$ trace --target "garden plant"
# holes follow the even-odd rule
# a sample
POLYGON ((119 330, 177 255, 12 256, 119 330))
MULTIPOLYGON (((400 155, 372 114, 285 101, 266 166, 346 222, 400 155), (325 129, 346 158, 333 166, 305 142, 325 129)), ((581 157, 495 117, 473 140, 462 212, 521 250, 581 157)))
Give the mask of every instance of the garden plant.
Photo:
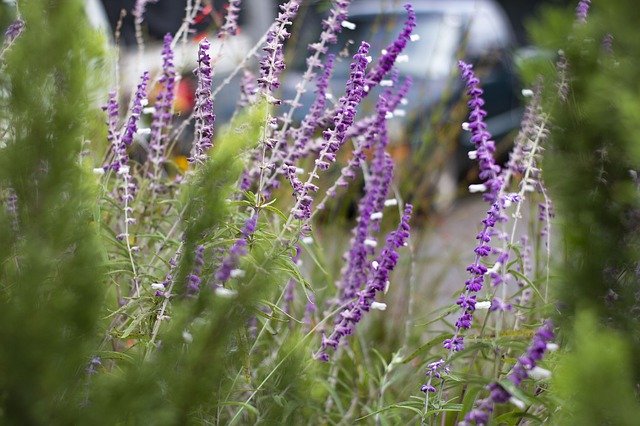
MULTIPOLYGON (((640 150, 636 134, 640 105, 640 41, 635 33, 640 11, 631 0, 580 1, 570 10, 548 9, 529 29, 542 54, 523 64, 525 113, 507 162, 501 163, 486 125, 482 81, 473 64, 461 61, 453 72, 465 87, 467 120, 458 124, 476 146, 468 155, 478 164, 479 178, 467 190, 487 205, 467 237, 476 247, 463 254, 467 277, 443 307, 428 300, 422 290, 433 285, 418 274, 423 232, 412 224, 413 208, 394 179, 388 123, 400 115, 412 83, 393 68, 408 43, 414 42, 415 13, 408 3, 403 27, 383 53, 372 51, 366 41, 337 56, 329 52, 341 32, 350 31, 349 0, 328 1, 321 34, 308 47, 307 70, 290 99, 281 95, 294 23, 305 0, 282 1, 275 22, 230 76, 243 76, 238 108, 230 122, 216 122, 216 100, 220 87, 212 83, 225 42, 236 35, 241 0, 229 0, 225 20, 213 37, 199 41, 194 112, 179 118, 173 106, 182 70, 176 55, 205 1, 189 0, 182 28, 164 37, 161 70, 141 70, 132 94, 121 89, 117 53, 86 21, 81 0, 24 0, 0 4, 3 35, 0 59, 0 424, 213 424, 636 425, 640 416, 640 269, 638 243, 640 150), (342 218, 338 231, 327 208, 345 196, 356 200, 354 217, 342 218), (350 62, 348 82, 341 93, 331 92, 329 82, 336 62, 350 62), (185 135, 193 134, 185 165, 178 159, 185 135), (308 108, 301 101, 306 91, 315 94, 308 108)), ((137 0, 133 12, 142 50, 146 0, 137 0)))

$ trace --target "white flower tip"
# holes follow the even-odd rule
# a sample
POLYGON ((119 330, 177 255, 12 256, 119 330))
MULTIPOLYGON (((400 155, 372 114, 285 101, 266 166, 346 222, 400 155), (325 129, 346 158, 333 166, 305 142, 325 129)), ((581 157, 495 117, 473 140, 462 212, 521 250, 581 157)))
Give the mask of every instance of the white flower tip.
POLYGON ((333 95, 330 93, 326 93, 325 97, 330 100, 333 99, 333 95))
POLYGON ((187 344, 192 343, 193 339, 193 336, 186 330, 184 330, 182 334, 183 339, 187 344))
POLYGON ((470 184, 468 188, 470 193, 472 193, 485 192, 487 189, 486 185, 482 184, 470 184))
POLYGON ((527 372, 530 377, 536 380, 540 380, 547 379, 551 376, 551 372, 550 371, 540 367, 536 366, 527 372))
POLYGON ((232 278, 243 277, 246 275, 245 271, 241 269, 234 269, 230 271, 230 275, 232 278))
POLYGON ((97 175, 103 175, 105 174, 105 170, 104 169, 100 167, 101 168, 95 168, 93 169, 93 173, 97 175))
POLYGON ((371 309, 377 310, 384 311, 387 309, 387 304, 385 303, 377 302, 373 301, 371 305, 371 309))
POLYGON ((138 129, 137 133, 141 135, 149 135, 151 133, 151 129, 149 128, 140 128, 142 129, 138 129))
POLYGON ((144 98, 140 101, 140 105, 144 107, 144 106, 148 105, 149 102, 148 99, 144 98))
POLYGON ((382 49, 381 52, 382 55, 385 55, 389 52, 385 49, 382 49))
POLYGON ((499 269, 500 269, 502 265, 501 262, 496 262, 492 267, 487 270, 486 275, 489 275, 493 273, 497 273, 499 269))
POLYGON ((379 264, 376 260, 372 261, 371 265, 374 270, 377 270, 379 266, 379 264))
POLYGON ((511 403, 521 410, 523 410, 526 408, 526 404, 522 401, 512 396, 509 400, 511 403))
POLYGON ((471 160, 476 160, 477 158, 477 151, 475 150, 473 150, 468 152, 468 158, 471 160))
POLYGON ((164 284, 160 283, 152 283, 151 286, 152 289, 155 290, 164 290, 164 284))
POLYGON ((368 85, 364 85, 363 88, 364 92, 369 92, 370 88, 368 85))
POLYGON ((295 170, 295 173, 298 175, 300 175, 304 173, 304 169, 299 167, 298 166, 295 170))
POLYGON ((302 238, 302 242, 305 244, 312 244, 314 240, 313 241, 313 237, 309 236, 302 238))
POLYGON ((373 60, 372 56, 366 56, 365 58, 367 62, 367 63, 371 63, 373 60))
POLYGON ((490 308, 491 306, 491 301, 480 301, 475 304, 475 309, 478 310, 486 310, 490 308))
POLYGON ((156 110, 155 111, 155 107, 145 107, 142 112, 145 114, 154 114, 156 110))
POLYGON ((295 262, 296 266, 301 267, 303 265, 303 261, 300 259, 299 259, 295 262))
POLYGON ((342 28, 343 27, 351 30, 355 30, 356 26, 356 24, 352 22, 345 20, 341 23, 342 28))
POLYGON ((398 200, 396 199, 387 199, 386 201, 385 199, 384 205, 385 207, 396 206, 398 205, 398 200))
POLYGON ((393 112, 394 115, 399 117, 403 117, 406 116, 406 111, 403 109, 395 109, 393 112))
POLYGON ((365 245, 366 246, 374 248, 377 247, 378 243, 376 240, 370 239, 365 239, 364 243, 365 245))
POLYGON ((420 40, 420 36, 417 34, 411 34, 410 39, 410 40, 414 42, 420 40))
POLYGON ((386 120, 387 119, 390 119, 394 117, 393 113, 389 111, 387 111, 385 115, 386 120))
POLYGON ((523 97, 531 97, 535 94, 534 93, 532 90, 528 89, 522 89, 521 93, 523 97))
POLYGON ((392 87, 393 85, 393 81, 391 80, 385 79, 380 81, 380 86, 383 87, 392 87))
POLYGON ((409 59, 408 55, 399 55, 396 60, 397 63, 405 63, 409 61, 409 59))
POLYGON ((559 345, 555 343, 547 343, 546 348, 548 351, 553 352, 558 350, 559 349, 559 345))
POLYGON ((462 125, 462 129, 465 131, 470 131, 470 124, 467 122, 463 122, 462 125))
POLYGON ((390 286, 390 282, 388 279, 385 283, 384 295, 385 294, 387 294, 390 286))
POLYGON ((121 166, 118 171, 117 174, 120 175, 128 174, 130 171, 130 169, 128 165, 123 165, 125 166, 121 166))
POLYGON ((237 291, 220 286, 219 286, 215 288, 215 294, 220 297, 225 298, 232 298, 236 296, 237 295, 237 291))
POLYGON ((408 100, 406 98, 402 98, 400 102, 402 106, 403 105, 407 105, 408 104, 408 100))
POLYGON ((370 215, 370 219, 373 220, 378 220, 382 218, 383 217, 383 213, 381 212, 375 212, 370 215))

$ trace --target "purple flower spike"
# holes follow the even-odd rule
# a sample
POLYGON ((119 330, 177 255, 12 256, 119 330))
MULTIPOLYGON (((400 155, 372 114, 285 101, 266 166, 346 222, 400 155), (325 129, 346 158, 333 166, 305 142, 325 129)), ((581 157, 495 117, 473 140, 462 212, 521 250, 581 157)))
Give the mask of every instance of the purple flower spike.
POLYGON ((336 322, 333 332, 328 336, 323 336, 320 350, 315 354, 315 358, 321 361, 328 361, 329 357, 327 352, 328 348, 336 349, 342 338, 353 333, 356 324, 362 319, 363 313, 369 311, 375 299, 376 294, 385 290, 391 271, 395 268, 399 257, 397 251, 400 247, 404 246, 409 236, 409 222, 413 207, 407 203, 398 228, 387 236, 385 245, 377 259, 378 267, 367 281, 364 289, 359 292, 357 301, 348 304, 340 314, 340 318, 336 322))
POLYGON ((247 253, 247 246, 249 238, 254 234, 257 224, 257 214, 255 214, 248 219, 247 219, 241 232, 242 233, 241 237, 236 240, 230 249, 226 257, 224 258, 220 267, 216 273, 216 280, 224 285, 232 276, 233 272, 237 266, 240 259, 243 256, 247 253))
POLYGON ((299 7, 300 0, 289 0, 287 3, 280 6, 280 12, 276 20, 267 35, 267 39, 263 48, 265 55, 260 62, 260 69, 261 75, 258 81, 260 87, 265 93, 271 102, 278 104, 280 101, 273 99, 271 93, 279 88, 279 75, 285 69, 285 65, 283 51, 283 42, 291 36, 287 28, 292 25, 292 21, 296 15, 299 7))
POLYGON ((309 45, 309 50, 323 54, 327 52, 327 44, 335 44, 337 41, 337 36, 342 30, 342 23, 348 18, 348 8, 352 0, 338 0, 335 1, 328 17, 322 21, 322 26, 323 30, 320 36, 320 40, 317 42, 309 45))
POLYGON ((19 18, 10 24, 4 34, 5 38, 5 45, 9 44, 15 41, 22 33, 25 27, 25 22, 19 18))
MULTIPOLYGON (((362 100, 364 91, 364 72, 368 63, 367 56, 369 49, 369 43, 362 42, 358 52, 354 55, 349 78, 346 87, 346 93, 340 100, 337 114, 334 120, 334 127, 323 132, 324 139, 319 156, 315 161, 315 169, 310 173, 309 182, 316 176, 317 170, 327 170, 336 159, 336 153, 345 143, 347 130, 353 125, 357 107, 362 100)), ((305 220, 311 218, 311 205, 306 188, 299 198, 292 212, 296 219, 305 220)))
POLYGON ((136 25, 141 25, 144 19, 144 15, 146 12, 146 8, 147 4, 152 3, 157 3, 158 0, 136 0, 132 13, 136 25))
POLYGON ((204 265, 204 253, 205 249, 203 245, 198 245, 195 251, 194 268, 187 278, 187 285, 186 290, 188 295, 192 296, 197 294, 199 292, 200 288, 202 269, 204 265))
POLYGON ((496 201, 499 192, 502 186, 502 180, 500 176, 501 169, 494 159, 495 148, 495 144, 484 120, 487 114, 483 107, 485 102, 482 96, 484 92, 480 87, 480 82, 473 72, 473 66, 462 61, 459 61, 458 65, 467 89, 467 93, 470 98, 468 105, 471 111, 469 117, 469 129, 471 133, 471 140, 474 144, 476 148, 474 154, 479 164, 480 171, 479 176, 483 183, 485 191, 484 196, 485 201, 492 203, 496 201))
POLYGON ((174 64, 174 53, 171 45, 173 40, 171 34, 165 34, 162 53, 163 63, 163 72, 159 82, 161 87, 156 99, 155 110, 152 120, 149 147, 149 160, 154 166, 153 176, 157 181, 161 164, 165 162, 165 133, 171 122, 173 102, 175 95, 175 88, 176 70, 174 64))
MULTIPOLYGON (((512 383, 517 387, 521 384, 523 380, 529 377, 529 372, 536 368, 537 364, 543 357, 548 348, 548 344, 554 339, 553 325, 550 321, 546 321, 538 330, 535 334, 530 345, 525 354, 520 357, 507 378, 512 383)), ((462 426, 477 425, 488 425, 490 416, 494 409, 495 404, 503 404, 509 401, 516 402, 511 394, 498 383, 494 383, 488 384, 487 389, 490 393, 488 397, 477 401, 476 406, 468 413, 463 422, 458 424, 462 426)))
POLYGON ((209 53, 210 47, 209 41, 205 38, 199 43, 199 52, 198 67, 196 71, 198 78, 198 88, 196 92, 196 97, 195 116, 196 120, 195 129, 196 139, 189 160, 192 163, 203 163, 206 159, 206 153, 213 145, 213 135, 215 119, 216 117, 213 111, 212 84, 212 75, 211 58, 209 53))
POLYGON ((367 85, 371 88, 378 84, 383 78, 392 68, 397 58, 405 48, 410 39, 412 32, 416 25, 416 16, 411 4, 406 4, 405 7, 408 15, 403 28, 397 39, 386 48, 386 53, 381 56, 375 66, 367 75, 365 80, 367 85))
POLYGON ((576 19, 578 23, 582 24, 586 23, 589 10, 591 2, 591 0, 580 0, 576 8, 576 19))
POLYGON ((117 130, 118 112, 119 108, 115 92, 110 93, 107 105, 103 108, 107 113, 108 134, 107 137, 111 145, 114 156, 112 162, 104 166, 105 171, 109 170, 126 175, 125 177, 131 178, 127 170, 129 159, 127 149, 131 145, 134 136, 138 129, 138 124, 142 111, 143 105, 147 97, 147 86, 149 79, 149 73, 146 72, 142 75, 132 102, 131 110, 124 130, 122 133, 117 130))
POLYGON ((129 118, 122 138, 122 143, 127 146, 131 145, 134 136, 138 129, 138 124, 142 111, 142 110, 147 98, 147 86, 149 79, 149 72, 145 71, 141 77, 140 82, 137 87, 136 93, 135 93, 129 118))
POLYGON ((225 22, 218 33, 218 38, 225 38, 229 36, 233 36, 237 34, 238 30, 238 20, 240 9, 241 4, 241 0, 229 0, 226 13, 225 22))

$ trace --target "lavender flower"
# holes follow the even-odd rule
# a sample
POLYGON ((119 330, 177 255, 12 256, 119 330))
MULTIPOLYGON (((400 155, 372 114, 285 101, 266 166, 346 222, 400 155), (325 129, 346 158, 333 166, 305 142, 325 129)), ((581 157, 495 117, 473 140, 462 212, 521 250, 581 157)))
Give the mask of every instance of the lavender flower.
POLYGON ((283 42, 289 38, 290 34, 287 29, 292 23, 293 18, 296 16, 299 6, 299 0, 290 0, 285 4, 280 6, 281 11, 271 29, 268 33, 266 42, 263 49, 266 53, 260 62, 260 67, 261 75, 258 81, 260 88, 266 93, 269 100, 274 103, 280 103, 273 98, 271 93, 280 87, 279 75, 285 68, 283 52, 283 42))
POLYGON ((187 294, 192 296, 197 294, 199 292, 201 281, 202 268, 204 265, 204 251, 205 249, 203 245, 197 245, 195 252, 195 258, 194 260, 195 266, 191 273, 187 276, 187 289, 186 287, 187 294))
MULTIPOLYGON (((308 182, 309 184, 317 176, 316 171, 328 169, 331 163, 335 162, 337 151, 341 148, 345 141, 346 137, 346 132, 353 123, 355 116, 357 107, 362 99, 364 87, 363 83, 364 71, 367 65, 367 61, 366 56, 369 49, 369 44, 363 41, 352 62, 351 67, 350 77, 347 83, 347 93, 339 100, 339 109, 334 122, 336 126, 323 132, 324 143, 319 156, 315 161, 315 166, 312 172, 310 172, 308 182)), ((305 220, 311 218, 311 204, 312 200, 306 187, 304 189, 293 210, 293 214, 296 219, 301 219, 305 220)))
POLYGON ((409 221, 412 211, 412 206, 407 203, 398 228, 388 236, 384 247, 377 259, 378 267, 372 276, 368 279, 364 289, 358 292, 358 301, 351 304, 342 311, 333 331, 328 337, 323 333, 321 348, 315 355, 316 359, 327 362, 329 359, 328 348, 337 349, 342 338, 353 333, 355 325, 361 320, 363 313, 369 311, 377 293, 384 292, 390 273, 395 268, 399 256, 396 249, 404 246, 409 235, 409 221))
POLYGON ((101 359, 99 356, 95 356, 91 358, 91 359, 85 370, 86 374, 91 376, 92 375, 96 374, 98 372, 98 368, 102 365, 101 359))
POLYGON ((582 24, 586 23, 589 10, 591 2, 591 0, 580 0, 576 8, 576 19, 578 23, 582 24))
POLYGON ((467 88, 467 93, 471 99, 469 100, 468 105, 471 111, 469 117, 469 129, 472 135, 471 139, 477 150, 472 154, 478 161, 480 169, 479 177, 483 181, 482 188, 485 200, 492 203, 496 201, 499 192, 502 187, 502 180, 499 175, 501 170, 500 166, 496 163, 494 158, 495 148, 495 143, 492 139, 492 135, 488 131, 484 119, 488 113, 482 107, 484 106, 483 91, 478 84, 480 83, 473 71, 473 66, 462 61, 459 61, 458 65, 467 88))
POLYGON ((122 168, 127 167, 129 160, 127 150, 131 143, 136 132, 139 119, 142 112, 143 104, 146 100, 147 96, 147 86, 149 78, 149 72, 144 72, 137 87, 136 92, 133 98, 131 109, 127 123, 122 134, 117 129, 118 109, 119 109, 115 91, 109 94, 109 100, 107 104, 103 109, 107 111, 107 117, 108 133, 107 137, 111 145, 114 155, 113 161, 109 164, 103 167, 105 171, 110 169, 119 174, 122 168))
POLYGON ((224 258, 220 267, 216 273, 216 280, 223 284, 227 282, 231 278, 232 272, 237 266, 240 258, 247 253, 247 249, 248 239, 252 236, 256 229, 258 216, 255 214, 248 219, 247 219, 241 232, 241 237, 236 240, 230 249, 226 257, 224 258))
POLYGON ((351 303, 363 284, 367 282, 372 269, 367 260, 370 249, 366 241, 371 239, 372 227, 372 217, 375 212, 381 210, 377 203, 380 198, 385 198, 389 188, 390 178, 386 177, 393 174, 393 162, 389 155, 383 152, 382 156, 378 150, 372 169, 371 177, 365 186, 365 194, 360 201, 358 206, 359 214, 350 244, 350 248, 344 257, 347 262, 343 272, 340 285, 342 292, 340 304, 351 303))
MULTIPOLYGON (((517 361, 507 379, 517 387, 521 385, 522 381, 530 376, 534 371, 538 363, 543 357, 550 343, 554 338, 553 325, 550 321, 546 321, 536 332, 528 349, 517 361)), ((484 425, 488 424, 490 415, 493 411, 495 404, 502 404, 510 401, 517 402, 507 390, 498 383, 493 382, 487 386, 490 394, 487 398, 479 400, 474 408, 465 417, 464 421, 460 422, 458 426, 468 426, 473 424, 480 425, 484 425)))
POLYGON ((233 36, 237 34, 238 30, 238 19, 240 10, 241 0, 229 0, 226 13, 225 22, 218 33, 218 38, 225 38, 229 36, 233 36))
POLYGON ((320 36, 320 40, 317 42, 309 45, 309 50, 324 54, 327 53, 327 44, 335 44, 337 41, 337 36, 342 30, 342 25, 348 16, 348 8, 352 0, 336 0, 333 4, 333 6, 328 17, 322 21, 322 26, 323 30, 320 36))
POLYGON ((134 20, 135 25, 139 27, 142 23, 144 19, 144 15, 146 12, 146 8, 147 4, 152 3, 157 3, 158 0, 136 0, 132 13, 134 20))
POLYGON ((142 111, 142 110, 147 98, 147 86, 149 79, 149 72, 145 71, 141 77, 140 82, 137 87, 136 92, 134 96, 130 113, 122 138, 122 144, 129 147, 133 141, 133 138, 138 129, 138 124, 142 111))
POLYGON ((19 226, 18 219, 18 197, 14 189, 9 187, 6 191, 5 206, 6 212, 11 219, 12 229, 17 232, 19 226))
POLYGON ((256 79, 253 73, 247 70, 244 70, 240 85, 240 98, 238 102, 238 107, 242 108, 255 103, 257 99, 258 88, 255 84, 256 79))
POLYGON ((14 42, 22 33, 25 27, 25 23, 22 19, 18 18, 10 24, 7 28, 4 34, 5 38, 5 46, 14 42))
POLYGON ((379 83, 382 79, 392 68, 397 58, 402 52, 406 46, 416 25, 416 16, 411 5, 406 3, 405 8, 408 15, 404 25, 403 29, 395 41, 388 46, 385 50, 386 52, 378 59, 377 63, 367 75, 365 79, 365 83, 370 89, 379 83))
POLYGON ((206 157, 206 153, 213 145, 213 135, 215 119, 215 115, 213 112, 212 84, 212 75, 211 58, 209 54, 210 46, 209 41, 205 38, 199 43, 198 67, 196 71, 198 78, 198 88, 196 92, 196 101, 195 114, 196 122, 195 127, 196 139, 189 160, 192 163, 201 163, 205 161, 206 157))
POLYGON ((149 147, 149 160, 154 168, 153 173, 153 177, 156 182, 159 176, 160 167, 165 160, 165 129, 169 126, 172 116, 172 108, 175 95, 175 86, 176 72, 174 64, 174 53, 171 45, 173 40, 171 34, 167 33, 164 38, 162 54, 163 62, 163 72, 159 82, 161 87, 156 99, 155 110, 152 120, 149 147))
POLYGON ((325 58, 324 71, 319 77, 317 82, 315 91, 316 95, 314 100, 307 114, 303 120, 299 128, 294 134, 295 138, 295 142, 289 156, 288 160, 293 162, 301 158, 304 150, 318 125, 318 121, 326 107, 326 101, 327 91, 334 65, 335 55, 331 54, 325 58))
MULTIPOLYGON (((347 187, 348 181, 354 179, 357 171, 366 158, 366 151, 370 149, 377 140, 378 142, 378 147, 382 146, 383 151, 388 144, 388 138, 386 125, 387 115, 390 113, 387 99, 390 95, 389 91, 385 91, 385 93, 380 96, 376 105, 376 112, 377 110, 376 120, 369 128, 364 137, 363 141, 358 144, 346 166, 342 168, 341 173, 334 185, 327 190, 327 195, 334 198, 338 187, 347 187)), ((324 209, 325 205, 324 201, 316 207, 320 210, 324 209)))

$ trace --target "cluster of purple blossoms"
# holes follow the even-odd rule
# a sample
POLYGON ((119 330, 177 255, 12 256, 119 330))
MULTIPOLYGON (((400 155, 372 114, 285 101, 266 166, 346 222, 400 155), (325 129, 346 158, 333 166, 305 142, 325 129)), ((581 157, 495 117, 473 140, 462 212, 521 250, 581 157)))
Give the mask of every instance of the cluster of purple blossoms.
POLYGON ((138 129, 138 123, 145 103, 147 98, 147 86, 149 79, 149 72, 144 72, 137 87, 132 103, 131 110, 122 135, 117 129, 118 113, 119 108, 115 92, 110 92, 108 103, 103 109, 107 112, 108 137, 114 156, 113 161, 102 168, 106 171, 111 170, 117 173, 121 173, 128 174, 127 168, 129 160, 127 149, 132 144, 134 136, 138 129))
MULTIPOLYGON (((283 51, 283 42, 291 36, 287 28, 292 25, 292 21, 296 16, 299 6, 299 0, 289 0, 287 3, 280 6, 280 12, 270 31, 268 32, 266 41, 263 49, 266 53, 260 62, 260 77, 258 81, 259 86, 269 97, 273 91, 279 88, 280 83, 279 78, 280 73, 285 69, 285 65, 283 51)), ((269 100, 273 103, 280 103, 271 96, 269 100)))
POLYGON ((471 141, 477 147, 475 151, 470 152, 470 158, 478 161, 480 170, 479 177, 484 183, 473 189, 483 191, 485 201, 492 203, 496 201, 499 192, 502 187, 502 181, 500 177, 501 168, 496 162, 494 156, 496 147, 491 135, 488 131, 486 122, 484 120, 487 114, 486 110, 483 109, 485 102, 482 96, 484 92, 480 87, 480 82, 473 72, 473 66, 462 61, 459 61, 458 65, 467 89, 467 93, 470 98, 468 102, 468 106, 471 111, 469 117, 468 127, 471 134, 471 141))
POLYGON ((350 243, 350 248, 344 257, 346 261, 345 269, 342 274, 340 285, 342 293, 338 303, 350 305, 363 284, 367 282, 374 268, 368 260, 368 255, 373 254, 373 250, 378 241, 372 238, 372 232, 380 217, 393 175, 393 159, 382 149, 378 149, 372 165, 371 175, 365 186, 365 194, 361 199, 358 206, 359 213, 350 243))
POLYGON ((229 36, 233 36, 237 34, 238 30, 238 20, 240 9, 241 4, 241 0, 229 0, 226 13, 225 22, 218 32, 218 38, 225 38, 229 36))
POLYGON ((340 319, 336 322, 333 332, 328 336, 324 333, 320 350, 315 354, 315 358, 326 363, 329 359, 328 348, 336 350, 342 338, 353 333, 355 325, 362 319, 363 314, 371 309, 377 293, 384 292, 391 272, 395 267, 399 257, 397 250, 406 244, 410 231, 409 221, 412 211, 412 206, 407 203, 398 228, 387 237, 385 245, 377 259, 377 268, 373 274, 367 281, 364 289, 357 293, 358 300, 346 307, 340 314, 340 319))
POLYGON ((186 293, 191 296, 196 295, 200 289, 200 285, 202 281, 201 275, 204 264, 204 253, 205 249, 203 245, 198 245, 195 251, 194 268, 188 276, 187 281, 186 293))
POLYGON ((216 280, 221 284, 225 283, 233 276, 239 261, 239 259, 247 253, 247 246, 249 238, 253 235, 256 229, 258 216, 257 214, 253 214, 250 218, 246 220, 242 230, 240 238, 236 240, 223 260, 215 276, 216 280))
POLYGON ((426 376, 429 377, 428 382, 421 387, 421 391, 425 393, 434 393, 438 390, 430 383, 435 379, 436 380, 442 378, 442 373, 449 374, 450 370, 443 359, 433 362, 429 363, 427 366, 426 376))
MULTIPOLYGON (((358 52, 354 55, 349 78, 346 88, 346 94, 339 100, 339 109, 334 120, 334 127, 323 132, 324 142, 319 155, 315 162, 314 170, 310 174, 308 183, 312 185, 311 181, 316 177, 316 170, 327 170, 331 163, 335 162, 337 151, 344 145, 347 130, 354 122, 357 107, 362 100, 364 89, 364 72, 368 63, 367 58, 369 47, 368 43, 362 42, 358 52)), ((309 187, 294 184, 294 191, 299 190, 297 203, 293 210, 293 214, 296 219, 305 220, 311 218, 311 204, 313 199, 309 194, 310 190, 316 189, 315 185, 309 187)))
POLYGON ((196 139, 193 146, 189 162, 194 163, 203 163, 206 158, 206 153, 213 145, 213 138, 215 118, 212 94, 212 71, 209 41, 205 38, 199 43, 198 62, 198 67, 196 71, 198 78, 198 86, 196 94, 195 119, 196 117, 195 130, 196 139))
POLYGON ((255 84, 256 79, 254 74, 248 70, 244 70, 240 85, 240 98, 238 102, 238 108, 246 107, 255 103, 257 99, 258 88, 255 84))
POLYGON ((342 27, 348 16, 348 8, 352 0, 337 0, 335 1, 328 17, 322 21, 322 26, 323 30, 320 35, 320 40, 317 42, 309 45, 309 50, 324 54, 327 53, 327 44, 335 44, 337 41, 337 35, 342 31, 342 27))
POLYGON ((166 130, 170 124, 172 116, 172 110, 175 93, 176 70, 174 64, 174 54, 172 46, 173 37, 168 32, 164 37, 162 54, 163 62, 163 70, 161 78, 159 79, 160 89, 154 106, 155 110, 152 119, 150 140, 149 143, 149 161, 154 165, 154 178, 158 177, 160 165, 165 161, 165 153, 166 147, 164 142, 166 130))
POLYGON ((576 8, 576 19, 578 23, 586 23, 589 10, 591 2, 591 0, 580 0, 576 8))
POLYGON ((152 290, 155 290, 155 297, 164 297, 168 298, 170 296, 170 292, 174 276, 174 273, 177 267, 178 258, 179 258, 181 254, 181 250, 178 250, 174 256, 169 260, 169 264, 170 268, 168 273, 165 275, 165 279, 160 283, 155 283, 151 285, 152 290))
POLYGON ((18 18, 9 25, 4 34, 5 40, 5 46, 15 41, 22 33, 24 29, 25 23, 22 19, 18 18))
POLYGON ((152 3, 157 3, 158 0, 136 0, 134 7, 132 10, 132 14, 134 18, 134 21, 137 26, 141 25, 144 19, 144 15, 146 12, 146 8, 147 4, 152 3))
POLYGON ((309 110, 298 129, 294 132, 295 142, 287 158, 287 162, 294 162, 303 157, 303 153, 318 125, 318 121, 326 107, 327 96, 327 92, 334 65, 335 55, 330 54, 325 57, 324 70, 318 78, 315 92, 316 96, 309 110))
MULTIPOLYGON (((543 370, 547 376, 549 373, 545 370, 540 369, 536 366, 542 359, 544 355, 553 345, 551 342, 554 338, 553 325, 550 321, 546 321, 536 332, 528 349, 517 361, 507 378, 512 383, 517 387, 521 385, 522 381, 526 379, 535 372, 540 376, 543 370), (536 368, 541 371, 536 372, 536 368)), ((521 401, 515 399, 504 387, 499 384, 494 382, 486 387, 491 392, 487 398, 479 400, 476 406, 465 417, 464 421, 460 422, 458 426, 469 426, 473 424, 480 425, 485 425, 489 423, 489 419, 495 404, 502 404, 511 401, 515 404, 519 405, 523 405, 521 401)))
POLYGON ((404 49, 411 38, 412 33, 416 25, 416 16, 411 4, 406 4, 405 7, 408 15, 403 28, 397 39, 386 48, 384 54, 379 58, 377 63, 367 75, 365 79, 365 83, 369 89, 377 85, 392 68, 395 62, 404 49))

